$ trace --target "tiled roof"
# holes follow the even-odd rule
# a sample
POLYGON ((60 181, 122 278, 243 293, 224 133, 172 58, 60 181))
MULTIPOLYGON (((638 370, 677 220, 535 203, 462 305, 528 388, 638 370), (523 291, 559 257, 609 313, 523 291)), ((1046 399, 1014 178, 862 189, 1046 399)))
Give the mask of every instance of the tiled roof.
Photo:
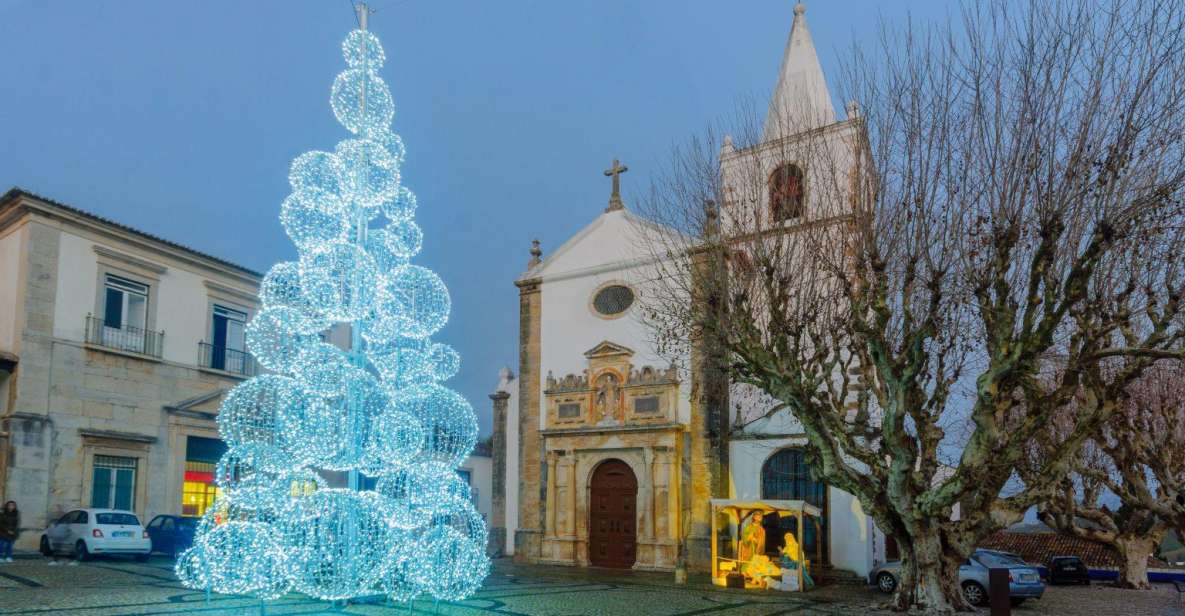
MULTIPOLYGON (((1066 534, 1050 532, 1035 532, 1021 533, 1002 531, 994 534, 981 543, 979 547, 1018 554, 1027 562, 1037 565, 1046 565, 1053 556, 1078 556, 1090 568, 1117 568, 1120 563, 1119 555, 1110 546, 1066 534)), ((1165 563, 1150 557, 1149 567, 1165 567, 1165 563)))
POLYGON ((120 223, 53 200, 39 195, 18 187, 13 187, 0 197, 0 205, 22 197, 34 199, 96 222, 136 234, 156 242, 178 249, 183 250, 201 258, 235 269, 258 278, 262 278, 263 274, 235 263, 194 249, 185 245, 159 237, 120 223))

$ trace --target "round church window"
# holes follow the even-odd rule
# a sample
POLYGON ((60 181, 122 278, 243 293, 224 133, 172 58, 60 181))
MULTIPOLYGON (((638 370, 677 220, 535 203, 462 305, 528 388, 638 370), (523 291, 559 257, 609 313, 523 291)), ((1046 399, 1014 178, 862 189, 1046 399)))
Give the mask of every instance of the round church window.
POLYGON ((600 316, 613 317, 620 315, 630 308, 634 301, 634 292, 629 287, 618 284, 613 284, 599 289, 592 300, 593 307, 600 316))

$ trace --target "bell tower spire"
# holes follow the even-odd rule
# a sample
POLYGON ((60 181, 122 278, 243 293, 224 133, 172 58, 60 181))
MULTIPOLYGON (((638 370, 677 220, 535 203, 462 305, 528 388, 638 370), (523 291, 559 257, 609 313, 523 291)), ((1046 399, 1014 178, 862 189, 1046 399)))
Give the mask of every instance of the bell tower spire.
POLYGON ((805 18, 806 7, 801 1, 794 6, 794 16, 791 30, 784 54, 777 84, 770 102, 763 133, 763 141, 769 141, 830 124, 835 122, 835 113, 830 94, 805 18))

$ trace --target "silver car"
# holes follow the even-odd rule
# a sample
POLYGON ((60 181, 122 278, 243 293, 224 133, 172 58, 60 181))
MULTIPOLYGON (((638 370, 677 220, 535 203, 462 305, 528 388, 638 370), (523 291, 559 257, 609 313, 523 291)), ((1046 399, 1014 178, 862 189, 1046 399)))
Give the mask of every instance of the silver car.
MULTIPOLYGON (((1024 562, 1018 555, 991 550, 977 549, 959 569, 959 580, 966 600, 973 605, 983 606, 988 604, 989 570, 993 568, 1005 568, 1009 570, 1009 589, 1012 606, 1016 606, 1031 598, 1036 599, 1042 597, 1045 587, 1038 569, 1024 562)), ((896 589, 900 576, 901 561, 891 561, 874 568, 869 575, 869 583, 886 593, 891 593, 896 589)))

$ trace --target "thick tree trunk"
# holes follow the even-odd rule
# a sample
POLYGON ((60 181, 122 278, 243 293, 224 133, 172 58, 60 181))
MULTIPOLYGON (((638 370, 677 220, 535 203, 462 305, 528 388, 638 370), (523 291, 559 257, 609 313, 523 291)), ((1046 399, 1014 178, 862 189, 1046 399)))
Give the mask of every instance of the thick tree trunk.
POLYGON ((1145 590, 1151 588, 1147 573, 1147 562, 1159 542, 1153 537, 1144 536, 1138 537, 1124 536, 1117 539, 1114 544, 1120 555, 1120 568, 1117 587, 1145 590))
POLYGON ((966 602, 959 584, 958 571, 961 560, 949 557, 944 550, 940 539, 932 530, 925 534, 919 533, 910 541, 899 541, 902 557, 901 578, 893 598, 892 607, 898 611, 916 610, 926 614, 948 614, 958 611, 969 611, 973 609, 966 602))

